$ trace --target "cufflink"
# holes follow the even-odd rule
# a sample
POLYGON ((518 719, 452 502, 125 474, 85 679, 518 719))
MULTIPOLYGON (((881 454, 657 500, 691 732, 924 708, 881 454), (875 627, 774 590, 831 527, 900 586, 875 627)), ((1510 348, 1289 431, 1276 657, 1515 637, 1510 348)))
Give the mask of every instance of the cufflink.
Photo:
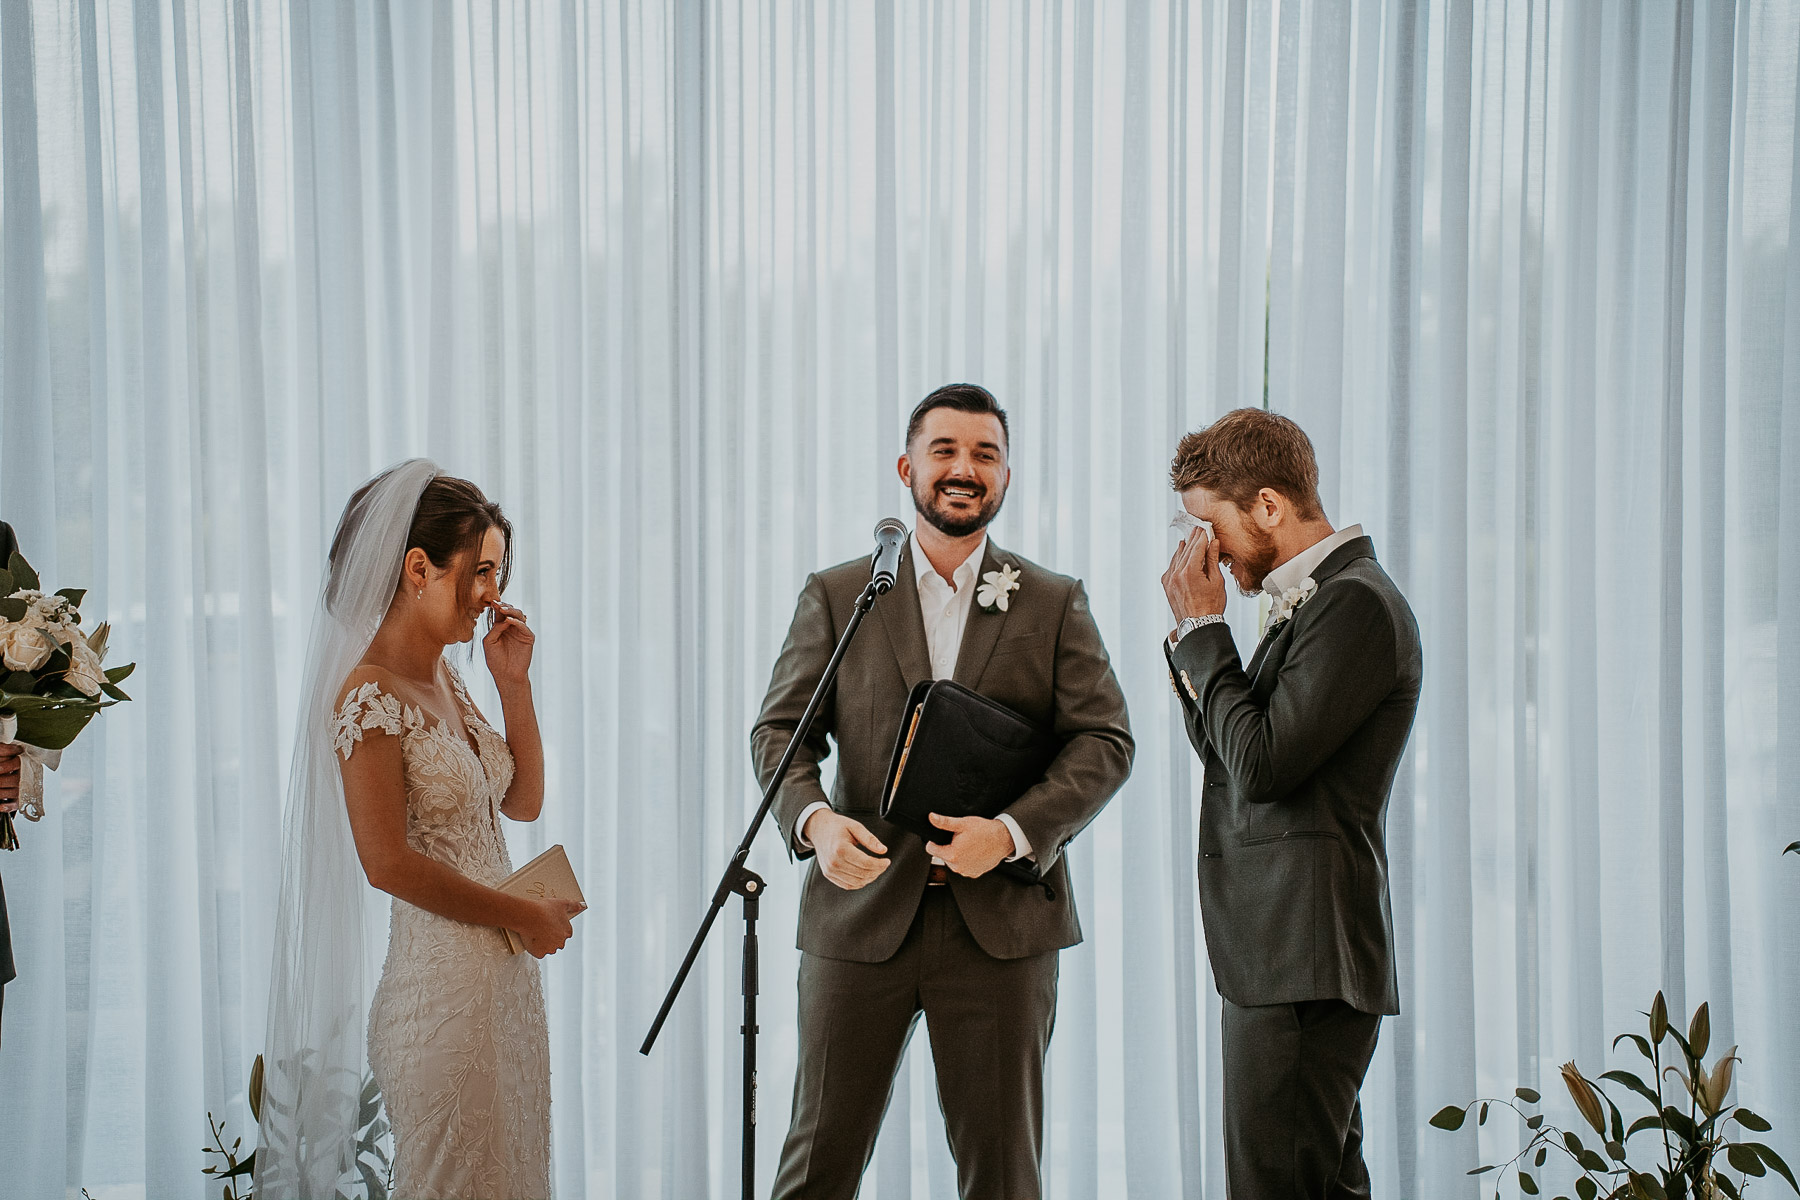
POLYGON ((1197 702, 1199 698, 1197 691, 1192 682, 1187 670, 1183 669, 1180 673, 1181 682, 1191 699, 1197 702))

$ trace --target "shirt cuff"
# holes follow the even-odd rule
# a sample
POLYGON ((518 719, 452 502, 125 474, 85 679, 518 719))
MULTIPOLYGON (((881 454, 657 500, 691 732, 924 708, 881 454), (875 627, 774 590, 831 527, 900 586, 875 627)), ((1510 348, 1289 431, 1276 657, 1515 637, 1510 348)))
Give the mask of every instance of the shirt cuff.
POLYGON ((1002 813, 996 818, 1008 828, 1014 844, 1014 851, 1005 861, 1016 861, 1022 858, 1031 858, 1033 853, 1031 844, 1014 818, 1010 814, 1002 813))
POLYGON ((808 805, 802 812, 794 827, 793 840, 797 849, 810 851, 814 849, 812 843, 804 837, 803 831, 811 815, 816 811, 830 808, 830 804, 819 801, 815 801, 808 805))

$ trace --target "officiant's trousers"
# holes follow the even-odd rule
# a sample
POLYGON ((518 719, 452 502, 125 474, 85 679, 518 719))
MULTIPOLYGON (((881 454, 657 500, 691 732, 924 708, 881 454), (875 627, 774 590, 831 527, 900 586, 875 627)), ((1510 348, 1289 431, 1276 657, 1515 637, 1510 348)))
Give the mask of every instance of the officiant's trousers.
POLYGON ((774 1190, 775 1200, 852 1200, 871 1157, 905 1047, 920 1014, 925 1018, 937 1075, 939 1098, 964 1200, 1039 1200, 1043 1114, 1043 1064, 1055 1017, 1057 952, 1006 961, 987 955, 971 936, 948 886, 928 887, 910 930, 896 954, 883 963, 860 963, 803 954, 799 974, 799 1057, 792 1119, 774 1190))

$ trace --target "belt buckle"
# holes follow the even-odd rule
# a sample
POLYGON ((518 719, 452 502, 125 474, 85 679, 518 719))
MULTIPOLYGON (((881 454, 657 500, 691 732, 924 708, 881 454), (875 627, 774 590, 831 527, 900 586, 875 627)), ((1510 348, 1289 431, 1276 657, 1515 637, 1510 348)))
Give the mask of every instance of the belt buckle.
POLYGON ((939 863, 934 863, 929 866, 927 882, 928 886, 943 886, 949 883, 950 872, 947 865, 939 863))

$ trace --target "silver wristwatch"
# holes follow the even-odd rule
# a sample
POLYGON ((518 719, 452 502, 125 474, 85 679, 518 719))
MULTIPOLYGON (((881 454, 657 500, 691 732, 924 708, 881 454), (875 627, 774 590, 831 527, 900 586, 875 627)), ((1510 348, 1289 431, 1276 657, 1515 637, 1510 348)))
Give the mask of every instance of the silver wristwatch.
POLYGON ((1225 619, 1224 615, 1220 613, 1201 615, 1183 618, 1177 625, 1175 633, 1175 642, 1178 643, 1190 633, 1196 629, 1211 624, 1223 623, 1225 619))

